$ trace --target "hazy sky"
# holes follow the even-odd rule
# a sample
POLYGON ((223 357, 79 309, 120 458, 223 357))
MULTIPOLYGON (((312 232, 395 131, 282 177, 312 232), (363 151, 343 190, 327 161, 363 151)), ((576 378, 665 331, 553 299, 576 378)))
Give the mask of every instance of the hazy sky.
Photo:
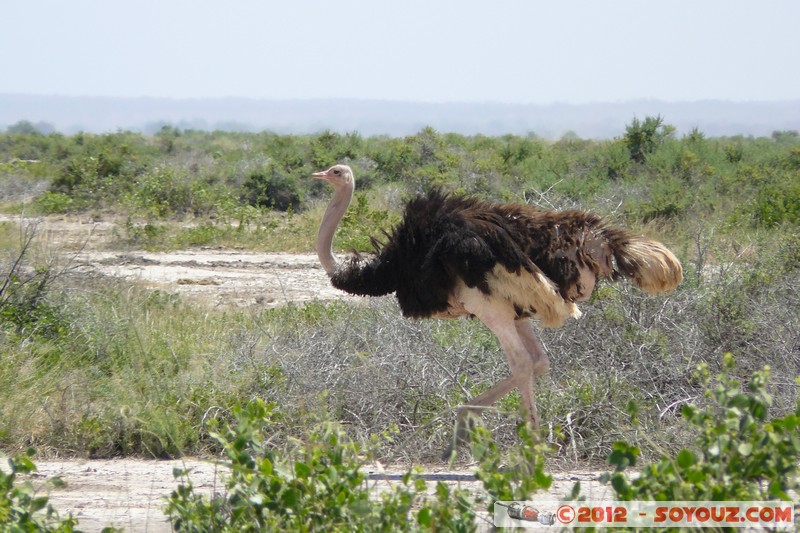
POLYGON ((714 98, 740 101, 800 99, 800 1, 796 0, 527 0, 404 0, 400 1, 314 0, 0 0, 0 93, 160 97, 347 98, 435 102, 450 101, 486 101, 519 103, 594 102, 649 98, 678 101, 714 98))

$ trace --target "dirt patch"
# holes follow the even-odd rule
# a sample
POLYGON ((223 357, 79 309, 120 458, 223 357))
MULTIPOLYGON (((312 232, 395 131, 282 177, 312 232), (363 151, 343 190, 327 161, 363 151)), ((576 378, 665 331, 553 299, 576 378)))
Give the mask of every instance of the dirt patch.
MULTIPOLYGON (((133 459, 37 461, 38 470, 33 476, 34 485, 42 488, 48 479, 60 477, 67 486, 50 491, 50 503, 63 515, 70 513, 79 520, 79 528, 87 533, 98 532, 108 525, 125 528, 127 532, 145 532, 158 533, 172 531, 163 512, 167 497, 179 485, 173 475, 173 468, 191 469, 190 477, 196 493, 208 497, 214 494, 224 493, 227 470, 211 461, 189 458, 178 460, 162 461, 133 459)), ((598 473, 586 471, 554 475, 554 484, 548 492, 536 495, 535 500, 542 502, 542 511, 556 511, 548 507, 569 493, 576 481, 580 481, 583 494, 596 501, 610 498, 607 489, 596 481, 598 473)), ((437 479, 444 477, 447 484, 458 485, 476 495, 483 492, 482 485, 471 477, 473 472, 470 468, 452 469, 431 467, 426 470, 428 490, 433 496, 437 479)), ((384 468, 373 467, 366 471, 371 475, 366 485, 376 495, 398 482, 398 476, 406 471, 400 467, 384 468)), ((486 523, 482 530, 490 530, 486 523)))
POLYGON ((69 262, 72 271, 90 275, 99 275, 123 279, 151 288, 178 294, 214 307, 276 307, 290 302, 299 303, 315 300, 331 300, 350 297, 332 287, 315 254, 258 253, 208 248, 159 253, 138 250, 130 251, 107 251, 108 243, 112 241, 119 226, 116 222, 95 217, 53 216, 34 219, 26 219, 11 215, 0 215, 0 222, 11 222, 28 226, 36 225, 40 241, 51 247, 62 251, 63 261, 69 262))
POLYGON ((88 250, 77 253, 73 260, 74 270, 89 274, 95 274, 124 279, 155 289, 176 293, 214 307, 248 307, 252 306, 271 307, 315 300, 331 300, 348 297, 331 286, 326 274, 314 254, 257 253, 221 250, 201 249, 167 253, 135 252, 108 252, 88 250))
POLYGON ((171 461, 152 461, 129 459, 110 460, 83 460, 37 461, 37 471, 33 476, 34 486, 43 487, 48 479, 59 477, 66 483, 65 487, 50 490, 50 502, 63 517, 71 513, 79 522, 79 529, 87 532, 98 532, 110 525, 132 532, 167 532, 172 530, 163 513, 166 502, 165 498, 177 487, 173 474, 173 468, 191 468, 194 485, 199 494, 211 495, 225 484, 217 467, 212 463, 195 459, 171 461))

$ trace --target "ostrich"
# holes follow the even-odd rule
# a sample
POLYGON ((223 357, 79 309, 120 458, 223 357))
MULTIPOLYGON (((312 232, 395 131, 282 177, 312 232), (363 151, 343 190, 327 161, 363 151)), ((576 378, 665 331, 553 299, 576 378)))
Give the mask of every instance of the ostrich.
POLYGON ((371 258, 355 254, 339 263, 332 252, 332 238, 352 199, 355 183, 351 167, 340 164, 312 175, 332 185, 335 193, 323 216, 317 239, 317 254, 334 287, 355 295, 380 296, 394 292, 404 316, 415 318, 440 318, 477 317, 497 336, 510 368, 510 375, 458 409, 455 437, 443 455, 447 458, 466 435, 465 418, 470 411, 491 405, 517 387, 523 409, 535 428, 540 426, 534 396, 534 378, 549 371, 549 360, 532 327, 530 318, 538 319, 543 327, 559 327, 570 317, 578 318, 581 314, 575 302, 588 300, 599 277, 615 280, 625 276, 646 292, 654 295, 674 289, 682 279, 682 266, 674 254, 660 243, 605 224, 597 215, 581 211, 550 211, 526 205, 497 204, 435 191, 411 200, 405 207, 404 217, 371 258))

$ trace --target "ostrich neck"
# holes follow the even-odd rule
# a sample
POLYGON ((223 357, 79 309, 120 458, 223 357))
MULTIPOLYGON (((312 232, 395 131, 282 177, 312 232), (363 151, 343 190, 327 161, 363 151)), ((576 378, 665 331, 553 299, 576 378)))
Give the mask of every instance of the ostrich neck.
POLYGON ((335 271, 338 263, 332 251, 332 243, 335 232, 340 222, 348 208, 353 196, 354 185, 351 184, 335 188, 335 192, 334 196, 326 210, 319 231, 317 241, 317 253, 320 261, 327 274, 330 275, 335 271))

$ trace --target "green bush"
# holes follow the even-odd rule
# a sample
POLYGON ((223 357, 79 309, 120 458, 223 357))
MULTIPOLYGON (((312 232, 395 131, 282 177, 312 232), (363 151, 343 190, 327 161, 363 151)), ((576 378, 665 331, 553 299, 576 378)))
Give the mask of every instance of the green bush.
POLYGON ((756 225, 760 227, 773 228, 785 223, 794 224, 800 224, 800 180, 796 173, 788 174, 782 179, 777 179, 759 188, 753 203, 754 218, 756 225))
POLYGON ((208 499, 196 493, 185 470, 176 469, 175 476, 183 481, 170 496, 166 511, 177 532, 308 531, 476 531, 475 516, 465 491, 452 489, 440 482, 436 488, 436 500, 424 499, 426 484, 409 470, 400 482, 374 499, 362 467, 372 454, 346 438, 336 425, 324 423, 295 442, 293 451, 286 455, 281 454, 266 437, 273 422, 273 406, 257 400, 233 410, 236 421, 212 433, 224 450, 231 471, 225 494, 208 499))
POLYGON ((333 132, 327 131, 318 135, 312 139, 310 147, 310 162, 314 168, 322 169, 346 160, 355 160, 358 156, 359 152, 362 148, 363 142, 359 134, 355 133, 350 133, 343 135, 333 132))
MULTIPOLYGON (((49 502, 48 496, 38 496, 30 482, 18 483, 17 476, 30 474, 35 472, 36 468, 30 457, 34 452, 29 449, 27 453, 8 459, 9 472, 5 472, 0 468, 0 531, 9 532, 23 532, 68 533, 75 532, 78 521, 70 515, 62 520, 58 513, 49 502)), ((62 486, 64 482, 57 478, 53 481, 53 486, 62 486)), ((106 532, 113 531, 107 528, 106 532)))
POLYGON ((36 205, 41 213, 46 214, 68 213, 74 208, 74 202, 71 196, 65 193, 49 191, 46 191, 36 199, 36 205))
POLYGON ((298 181, 294 176, 281 172, 273 165, 269 165, 266 169, 250 174, 243 186, 245 199, 249 205, 260 207, 267 207, 282 211, 292 210, 296 211, 301 207, 302 197, 298 181))
POLYGON ((364 193, 357 193, 354 198, 354 202, 343 218, 337 236, 337 243, 344 249, 364 251, 372 251, 372 237, 382 240, 381 230, 389 231, 394 221, 386 210, 369 208, 368 196, 364 193))
POLYGON ((52 304, 49 300, 52 282, 57 273, 49 264, 30 266, 31 249, 37 231, 35 226, 29 226, 24 230, 19 248, 7 264, 0 260, 0 333, 6 331, 13 332, 18 338, 41 339, 58 338, 70 330, 69 318, 62 308, 52 304))
POLYGON ((733 357, 728 353, 723 359, 721 372, 713 378, 707 364, 700 365, 696 376, 705 391, 705 403, 684 405, 681 411, 682 417, 695 431, 694 446, 682 449, 674 456, 665 456, 658 462, 642 466, 639 477, 630 478, 625 471, 636 466, 639 448, 624 442, 617 442, 608 460, 616 471, 601 478, 612 486, 618 499, 622 501, 644 500, 669 501, 746 501, 791 500, 790 492, 800 489, 798 466, 800 462, 800 401, 795 411, 782 417, 770 419, 769 412, 774 400, 768 391, 769 367, 753 372, 745 391, 732 376, 734 365, 733 357))
POLYGON ((144 248, 157 248, 163 246, 167 241, 167 227, 163 224, 159 224, 151 220, 144 223, 145 224, 135 222, 132 216, 128 216, 124 225, 124 239, 129 245, 140 246, 144 248))
POLYGON ((225 230, 219 226, 209 223, 205 223, 194 227, 183 230, 180 234, 175 237, 174 242, 180 247, 192 247, 209 245, 218 240, 225 230))
POLYGON ((635 117, 630 124, 626 126, 626 132, 623 139, 628 149, 631 160, 641 164, 645 163, 646 156, 655 152, 665 139, 669 138, 674 132, 675 128, 669 125, 664 124, 663 118, 659 115, 655 117, 647 116, 643 122, 635 117))
POLYGON ((541 443, 540 438, 527 424, 519 424, 515 430, 519 441, 508 453, 502 453, 486 428, 478 427, 472 437, 471 451, 474 458, 479 463, 476 478, 481 481, 490 498, 489 513, 492 514, 492 505, 494 501, 529 500, 537 491, 549 489, 553 481, 553 477, 545 472, 545 458, 553 451, 546 445, 541 443))
POLYGON ((43 267, 32 278, 24 279, 12 275, 8 284, 0 289, 0 328, 11 327, 20 336, 35 336, 45 338, 57 338, 66 334, 70 329, 69 317, 65 316, 63 310, 47 301, 48 284, 50 280, 51 273, 49 269, 43 267))
MULTIPOLYGON (((588 209, 615 213, 621 203, 632 223, 715 218, 725 219, 730 225, 746 225, 749 230, 778 229, 784 224, 797 225, 800 218, 797 186, 798 150, 796 132, 776 132, 773 138, 708 138, 696 129, 678 140, 662 116, 634 117, 622 136, 611 141, 579 139, 573 134, 554 142, 532 136, 471 137, 425 129, 401 139, 326 132, 316 135, 183 131, 170 126, 150 137, 128 132, 101 135, 81 134, 72 136, 13 133, 0 134, 0 170, 12 184, 33 178, 51 181, 50 190, 37 201, 41 213, 58 213, 120 206, 159 218, 192 216, 213 218, 242 205, 298 214, 329 192, 317 181, 308 179, 309 173, 337 162, 349 161, 357 170, 358 191, 374 196, 390 183, 395 194, 383 208, 398 209, 402 198, 436 187, 495 200, 527 201, 547 207, 588 209)), ((672 236, 680 238, 682 220, 672 236)))
POLYGON ((181 215, 191 211, 193 197, 191 183, 189 177, 181 174, 172 169, 156 167, 137 177, 136 182, 129 195, 129 202, 135 207, 145 210, 155 216, 163 218, 169 215, 181 215))

